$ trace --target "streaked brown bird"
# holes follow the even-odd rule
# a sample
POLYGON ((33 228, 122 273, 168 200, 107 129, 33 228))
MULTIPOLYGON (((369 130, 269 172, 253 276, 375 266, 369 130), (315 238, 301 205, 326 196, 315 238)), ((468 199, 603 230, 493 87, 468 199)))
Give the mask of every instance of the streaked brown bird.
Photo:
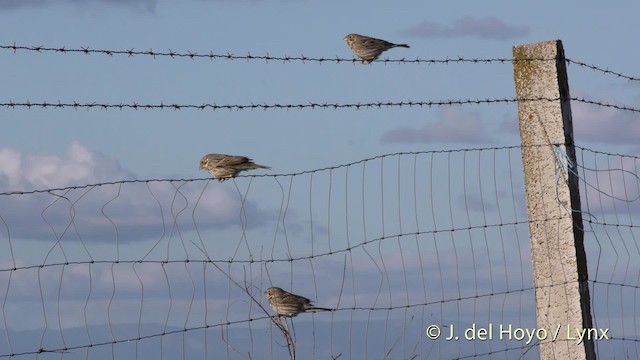
POLYGON ((270 167, 254 163, 252 159, 244 156, 229 155, 223 154, 207 154, 201 159, 199 169, 205 169, 220 182, 237 176, 240 172, 255 169, 272 169, 270 167))
POLYGON ((400 47, 409 48, 408 44, 395 44, 384 40, 352 33, 345 36, 344 40, 356 55, 362 59, 362 63, 370 63, 376 59, 385 51, 395 47, 400 47))
POLYGON ((326 308, 318 307, 311 303, 311 300, 288 292, 278 287, 270 287, 265 292, 270 305, 272 308, 279 316, 292 317, 296 316, 300 313, 305 312, 328 311, 332 311, 332 309, 326 308))

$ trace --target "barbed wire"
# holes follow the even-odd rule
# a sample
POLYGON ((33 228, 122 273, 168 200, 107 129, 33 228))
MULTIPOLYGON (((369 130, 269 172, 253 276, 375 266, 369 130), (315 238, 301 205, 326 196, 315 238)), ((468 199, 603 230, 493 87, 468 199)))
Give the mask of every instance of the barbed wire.
POLYGON ((632 81, 640 81, 640 77, 636 77, 623 74, 622 73, 599 67, 598 66, 589 64, 579 61, 568 58, 564 58, 568 64, 575 64, 581 67, 587 68, 608 75, 614 75, 615 77, 622 78, 632 81))
MULTIPOLYGON (((178 52, 170 49, 163 51, 127 49, 123 50, 101 49, 94 49, 90 47, 69 48, 63 47, 27 46, 13 44, 11 45, 0 45, 0 50, 9 50, 15 53, 19 50, 39 53, 48 52, 67 54, 68 53, 83 54, 87 55, 96 54, 111 56, 121 55, 129 57, 142 56, 173 58, 185 58, 193 60, 199 59, 218 60, 239 60, 252 61, 256 60, 265 62, 276 61, 284 63, 299 62, 305 63, 309 62, 326 63, 360 63, 361 60, 354 57, 350 58, 334 57, 317 57, 301 55, 297 56, 284 55, 280 56, 272 56, 268 54, 260 55, 253 55, 249 52, 245 55, 237 55, 230 53, 201 53, 193 51, 178 52)), ((387 58, 374 60, 378 63, 419 64, 441 64, 468 63, 473 64, 512 63, 522 61, 554 61, 556 58, 534 58, 526 59, 504 58, 468 58, 462 57, 438 59, 422 59, 418 57, 414 59, 391 59, 387 58)), ((566 64, 573 64, 599 72, 605 75, 611 75, 631 81, 640 81, 640 77, 632 76, 595 65, 565 57, 566 64)))
MULTIPOLYGON (((268 62, 275 61, 286 63, 291 62, 313 62, 324 63, 328 62, 337 63, 359 63, 360 59, 354 57, 350 58, 332 57, 315 57, 302 55, 296 56, 285 55, 281 56, 261 55, 253 55, 249 52, 245 55, 235 55, 229 52, 216 54, 211 51, 205 54, 192 51, 177 52, 170 49, 164 51, 125 49, 126 50, 94 49, 89 47, 69 48, 63 47, 25 46, 15 44, 9 45, 0 45, 0 49, 13 51, 15 53, 20 50, 39 53, 48 52, 67 54, 68 53, 83 54, 87 55, 96 54, 111 56, 121 55, 129 57, 143 56, 174 58, 185 58, 193 60, 199 59, 218 60, 240 60, 251 61, 256 60, 268 62)), ((378 63, 421 64, 439 64, 468 63, 472 64, 511 63, 521 61, 554 61, 554 58, 537 58, 525 59, 503 58, 468 58, 462 57, 438 59, 422 59, 417 57, 413 59, 404 58, 398 59, 380 59, 373 61, 378 63)), ((599 72, 632 81, 640 81, 640 77, 632 76, 591 64, 569 58, 564 59, 569 64, 573 64, 599 72)))
MULTIPOLYGON (((238 111, 245 110, 289 110, 320 109, 353 109, 357 110, 364 109, 398 107, 428 107, 474 105, 485 104, 514 103, 528 101, 558 101, 558 97, 552 98, 538 97, 536 98, 496 98, 474 99, 434 100, 415 101, 411 100, 401 101, 385 101, 349 103, 316 103, 312 102, 304 104, 269 104, 265 103, 261 104, 227 104, 219 105, 215 103, 191 104, 166 104, 162 102, 158 104, 122 103, 116 104, 95 102, 91 103, 71 102, 33 102, 29 101, 21 102, 8 101, 4 103, 0 103, 0 107, 9 108, 40 108, 45 109, 54 108, 58 109, 71 108, 76 110, 81 109, 123 110, 127 109, 138 110, 214 110, 234 110, 238 111)), ((583 98, 573 97, 569 100, 598 106, 612 108, 625 111, 640 112, 640 108, 583 98)))
POLYGON ((410 100, 402 101, 384 101, 357 103, 322 103, 290 104, 226 104, 220 105, 213 103, 204 103, 200 105, 192 104, 166 104, 162 102, 158 104, 123 103, 117 104, 104 103, 56 102, 12 102, 0 103, 0 107, 11 108, 32 108, 37 107, 46 109, 51 108, 93 109, 95 108, 104 110, 115 109, 121 110, 125 109, 142 110, 180 110, 184 109, 207 110, 268 110, 272 109, 289 110, 316 109, 338 109, 351 108, 357 110, 367 108, 406 107, 428 107, 462 105, 481 104, 514 103, 518 101, 555 101, 559 98, 540 98, 503 98, 469 99, 439 100, 414 101, 410 100))
MULTIPOLYGON (((300 109, 331 109, 352 108, 356 109, 367 108, 400 107, 416 107, 414 106, 427 107, 449 105, 479 104, 486 103, 505 103, 516 102, 515 98, 505 98, 503 99, 482 99, 419 101, 384 101, 361 103, 318 103, 296 104, 226 104, 220 105, 213 103, 204 103, 200 105, 190 104, 149 104, 127 103, 114 104, 106 103, 81 103, 77 102, 69 103, 64 103, 60 102, 56 103, 44 102, 37 103, 28 101, 20 103, 11 101, 4 103, 0 103, 0 107, 24 107, 29 108, 33 107, 50 108, 70 108, 79 109, 84 108, 88 109, 97 108, 105 110, 111 109, 156 110, 170 109, 175 110, 189 109, 204 110, 208 109, 215 110, 256 110, 283 109, 287 110, 300 109)), ((552 101, 553 99, 536 98, 531 100, 547 100, 552 101)))
POLYGON ((583 98, 578 98, 574 97, 570 100, 598 106, 612 108, 625 111, 636 112, 640 112, 640 109, 628 106, 594 100, 587 99, 583 98))
POLYGON ((599 154, 603 155, 620 157, 633 159, 638 160, 640 160, 640 156, 633 155, 627 154, 616 153, 599 150, 596 150, 582 146, 578 145, 574 145, 576 149, 578 149, 590 152, 595 154, 599 154))
MULTIPOLYGON (((199 59, 218 60, 244 60, 249 61, 256 60, 269 62, 270 61, 279 61, 284 63, 293 62, 313 62, 324 63, 328 62, 339 63, 360 63, 362 60, 355 58, 342 58, 336 55, 335 57, 315 57, 302 55, 296 56, 282 55, 284 56, 272 56, 268 54, 262 55, 252 55, 250 52, 245 55, 235 55, 228 52, 225 54, 220 53, 216 54, 211 51, 208 53, 200 53, 192 51, 180 52, 174 51, 170 49, 166 51, 142 50, 129 49, 123 50, 95 49, 88 47, 71 48, 61 47, 29 46, 14 45, 0 45, 0 49, 13 51, 14 53, 20 50, 40 53, 44 52, 86 54, 84 55, 97 54, 110 56, 121 55, 129 57, 142 56, 177 58, 185 58, 193 60, 199 59)), ((511 63, 515 61, 550 61, 555 59, 549 58, 515 59, 509 58, 466 58, 462 57, 438 59, 422 59, 418 57, 414 59, 401 58, 403 59, 379 59, 374 61, 381 63, 443 64, 458 63, 511 63)))

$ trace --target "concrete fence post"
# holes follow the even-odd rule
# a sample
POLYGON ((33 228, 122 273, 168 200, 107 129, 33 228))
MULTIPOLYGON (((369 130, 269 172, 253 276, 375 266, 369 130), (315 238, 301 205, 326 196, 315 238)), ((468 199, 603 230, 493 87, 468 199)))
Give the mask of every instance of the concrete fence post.
POLYGON ((541 359, 595 359, 594 339, 578 339, 581 332, 592 328, 586 257, 583 242, 584 238, 575 155, 569 90, 564 53, 560 40, 513 46, 515 88, 518 100, 518 111, 530 236, 533 266, 536 306, 537 328, 547 330, 547 338, 540 341, 539 347, 541 359))

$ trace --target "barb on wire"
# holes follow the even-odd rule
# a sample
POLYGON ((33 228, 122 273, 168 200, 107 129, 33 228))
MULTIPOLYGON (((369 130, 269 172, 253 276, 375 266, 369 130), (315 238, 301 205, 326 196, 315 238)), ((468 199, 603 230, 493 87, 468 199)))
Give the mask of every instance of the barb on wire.
MULTIPOLYGON (((228 53, 200 53, 193 51, 176 52, 170 49, 164 51, 125 49, 118 50, 106 49, 94 49, 88 46, 75 48, 19 45, 14 43, 10 45, 0 45, 0 50, 7 50, 15 52, 24 51, 39 53, 50 52, 62 54, 83 54, 87 55, 94 54, 113 56, 121 55, 129 57, 142 56, 149 56, 154 58, 163 57, 174 59, 183 58, 194 60, 198 59, 219 60, 240 60, 251 61, 255 60, 268 62, 275 61, 286 63, 297 62, 305 63, 310 62, 324 63, 328 62, 360 64, 361 60, 354 57, 350 58, 332 57, 315 57, 302 55, 296 56, 283 55, 279 56, 263 55, 253 55, 249 52, 245 55, 236 55, 228 53)), ((481 64, 488 64, 497 63, 502 64, 520 61, 555 61, 555 58, 537 58, 525 59, 503 58, 469 58, 461 57, 438 59, 422 59, 418 57, 414 59, 403 58, 399 59, 380 59, 373 61, 379 63, 420 64, 442 64, 446 65, 458 63, 481 64)), ((640 77, 631 76, 594 65, 568 58, 564 59, 569 64, 573 64, 609 75, 612 75, 632 81, 640 81, 640 77)))
MULTIPOLYGON (((78 109, 124 110, 128 109, 135 110, 229 110, 279 110, 332 109, 353 109, 357 110, 364 109, 398 107, 427 107, 508 103, 512 103, 528 101, 556 101, 560 98, 551 98, 539 97, 537 98, 496 98, 474 99, 433 100, 415 101, 411 100, 403 101, 385 101, 354 103, 322 103, 290 104, 258 104, 254 103, 248 104, 225 104, 219 105, 215 103, 191 104, 166 104, 162 102, 158 104, 142 104, 137 102, 116 104, 95 102, 91 103, 69 102, 33 102, 29 101, 17 102, 11 101, 0 103, 0 107, 15 109, 16 108, 24 108, 61 109, 65 108, 78 109)), ((640 113, 640 109, 633 107, 583 98, 573 97, 570 100, 599 106, 640 113)))
POLYGON ((609 75, 614 75, 614 76, 632 81, 640 81, 640 77, 636 77, 627 75, 607 69, 599 67, 595 65, 591 65, 583 62, 574 60, 573 59, 565 58, 566 62, 569 64, 575 64, 581 67, 587 68, 596 71, 609 75))
POLYGON ((181 110, 185 109, 202 110, 265 110, 275 109, 284 110, 321 109, 339 109, 350 108, 355 110, 373 108, 402 107, 429 107, 451 105, 467 105, 505 103, 513 103, 519 101, 555 101, 559 98, 540 98, 523 99, 509 98, 463 99, 444 100, 406 101, 383 101, 359 103, 322 103, 290 104, 226 104, 220 105, 213 103, 204 103, 200 105, 190 104, 166 104, 162 102, 158 104, 121 103, 117 104, 103 103, 57 102, 17 102, 11 101, 0 103, 0 107, 11 108, 46 108, 98 109, 106 110, 113 109, 122 110, 126 109, 141 110, 181 110))
POLYGON ((577 145, 574 145, 576 149, 578 149, 582 150, 596 154, 599 154, 609 156, 613 156, 631 159, 638 160, 640 160, 640 156, 626 154, 607 152, 608 151, 597 150, 577 145))
POLYGON ((629 106, 603 102, 589 99, 572 97, 570 100, 584 103, 603 107, 607 107, 625 111, 638 112, 640 112, 640 109, 631 107, 629 106))
MULTIPOLYGON (((177 58, 185 58, 194 60, 198 59, 219 60, 244 60, 249 61, 256 60, 269 62, 270 61, 280 61, 284 63, 295 62, 315 62, 322 63, 326 62, 341 63, 361 63, 360 59, 353 58, 327 57, 311 57, 303 55, 296 56, 282 55, 284 56, 257 55, 253 55, 249 53, 245 55, 236 55, 229 53, 224 54, 205 53, 200 53, 192 51, 180 52, 172 51, 170 48, 168 51, 140 50, 129 49, 121 50, 95 49, 88 47, 73 48, 59 47, 31 46, 23 46, 14 44, 10 45, 0 45, 0 49, 13 51, 14 53, 20 50, 40 53, 45 52, 86 54, 84 55, 97 54, 110 56, 119 55, 123 55, 128 57, 141 56, 177 58)), ((474 64, 483 63, 487 64, 494 63, 511 63, 514 61, 548 61, 555 60, 546 58, 534 59, 518 60, 510 58, 470 58, 458 57, 456 58, 434 59, 419 59, 421 58, 409 59, 405 58, 399 59, 379 59, 374 62, 383 63, 438 64, 469 63, 474 64)))

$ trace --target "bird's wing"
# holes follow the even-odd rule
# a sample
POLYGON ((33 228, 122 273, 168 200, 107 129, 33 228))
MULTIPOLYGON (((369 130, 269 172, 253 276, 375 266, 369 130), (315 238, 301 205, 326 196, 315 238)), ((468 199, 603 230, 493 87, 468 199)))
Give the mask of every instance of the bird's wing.
POLYGON ((385 40, 374 38, 369 38, 364 41, 366 45, 366 46, 373 47, 383 47, 388 48, 395 45, 385 40))
POLYGON ((226 166, 235 166, 246 163, 252 160, 247 157, 243 156, 223 155, 217 155, 216 154, 212 157, 214 165, 223 167, 226 166))
POLYGON ((309 299, 301 296, 289 293, 288 293, 283 296, 283 302, 291 302, 303 304, 309 304, 312 302, 309 299))

